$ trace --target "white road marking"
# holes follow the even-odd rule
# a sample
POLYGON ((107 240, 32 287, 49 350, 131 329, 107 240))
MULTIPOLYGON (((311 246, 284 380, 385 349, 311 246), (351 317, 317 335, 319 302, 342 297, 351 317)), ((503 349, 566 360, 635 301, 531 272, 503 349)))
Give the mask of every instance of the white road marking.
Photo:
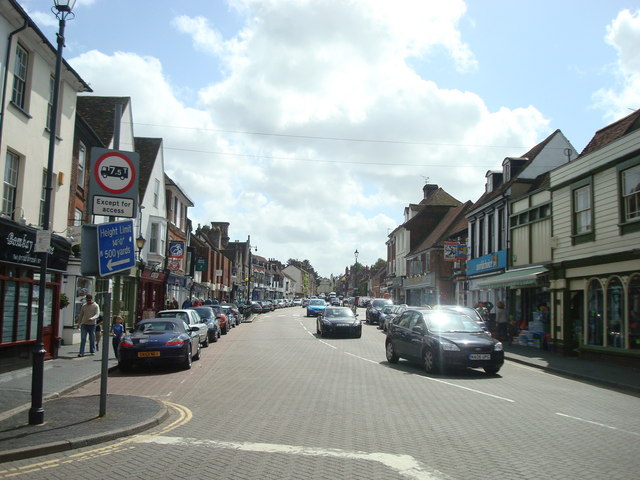
POLYGON ((605 428, 622 432, 632 435, 640 437, 640 433, 621 429, 613 426, 597 422, 569 415, 558 412, 556 412, 556 416, 557 415, 579 421, 605 428))
POLYGON ((444 480, 450 477, 436 470, 430 471, 414 458, 408 455, 400 455, 377 452, 371 453, 356 451, 350 451, 338 449, 328 449, 289 445, 246 442, 226 442, 179 437, 159 436, 145 436, 139 438, 138 443, 152 443, 164 445, 185 445, 191 447, 200 445, 208 447, 228 449, 249 452, 285 454, 295 455, 340 458, 350 460, 361 460, 378 462, 405 477, 418 480, 444 480))
MULTIPOLYGON (((469 391, 478 394, 491 397, 492 398, 512 403, 515 403, 515 400, 500 396, 463 386, 459 385, 435 378, 431 377, 421 377, 421 378, 454 387, 469 391)), ((380 362, 365 358, 354 354, 349 352, 341 351, 345 354, 370 363, 376 364, 380 364, 380 362)), ((319 339, 320 342, 336 350, 337 350, 337 347, 319 339)), ((306 327, 301 321, 300 323, 305 330, 312 335, 313 335, 306 327)))

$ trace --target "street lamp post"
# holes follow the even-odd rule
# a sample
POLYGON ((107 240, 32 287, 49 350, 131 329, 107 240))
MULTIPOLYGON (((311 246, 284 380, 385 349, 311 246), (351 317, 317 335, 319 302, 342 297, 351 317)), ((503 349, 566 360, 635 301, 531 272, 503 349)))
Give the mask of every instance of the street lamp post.
MULTIPOLYGON (((53 160, 56 144, 56 134, 58 115, 58 104, 60 85, 60 72, 62 64, 62 50, 64 46, 64 29, 67 17, 73 18, 73 7, 77 0, 54 0, 54 5, 51 10, 59 20, 58 41, 58 49, 56 55, 56 64, 53 85, 53 96, 49 122, 49 155, 47 159, 47 179, 45 187, 44 210, 42 229, 49 240, 49 246, 51 243, 51 198, 53 170, 53 160)), ((31 407, 29 411, 29 425, 39 425, 44 423, 44 409, 42 405, 42 401, 44 378, 44 356, 46 352, 43 341, 44 318, 46 304, 45 300, 47 289, 47 264, 49 257, 48 248, 44 248, 41 255, 39 293, 38 304, 38 322, 36 328, 36 343, 33 352, 33 368, 31 376, 31 407)))
MULTIPOLYGON (((62 56, 64 45, 64 32, 67 18, 72 19, 74 15, 72 10, 77 0, 54 0, 52 11, 59 20, 59 30, 57 36, 57 49, 54 78, 52 105, 49 121, 49 142, 46 178, 43 222, 42 227, 44 236, 48 237, 50 247, 51 230, 50 219, 52 184, 57 123, 62 56)), ((29 425, 38 425, 44 423, 43 392, 43 385, 44 359, 46 351, 44 347, 43 338, 44 319, 46 304, 45 300, 46 292, 48 253, 48 248, 44 248, 41 254, 41 265, 40 270, 36 341, 33 353, 32 386, 31 391, 32 401, 29 413, 29 425)))

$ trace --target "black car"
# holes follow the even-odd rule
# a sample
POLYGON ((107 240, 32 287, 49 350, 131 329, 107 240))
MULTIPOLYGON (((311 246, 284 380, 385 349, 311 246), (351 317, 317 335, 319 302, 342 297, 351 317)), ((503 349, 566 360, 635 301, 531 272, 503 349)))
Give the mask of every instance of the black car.
POLYGON ((196 326, 190 326, 184 320, 177 318, 152 318, 140 321, 132 331, 124 335, 118 347, 118 365, 120 370, 128 371, 136 364, 147 364, 176 363, 186 369, 191 368, 192 360, 200 359, 200 328, 196 326))
POLYGON ((221 333, 221 327, 218 319, 214 310, 212 306, 205 306, 191 307, 191 309, 196 311, 204 323, 206 323, 208 327, 208 337, 210 342, 217 342, 220 337, 221 333))
POLYGON ((444 367, 473 368, 483 368, 487 374, 497 374, 504 362, 504 353, 502 343, 490 336, 475 320, 464 314, 452 310, 415 308, 407 310, 395 318, 388 326, 386 341, 386 358, 391 363, 396 363, 401 358, 422 362, 426 371, 430 373, 441 371, 444 367))
POLYGON ((324 309, 323 313, 319 314, 316 323, 317 333, 323 337, 329 334, 339 334, 348 335, 356 338, 360 338, 362 334, 362 327, 361 323, 349 307, 328 307, 324 309))
POLYGON ((389 299, 377 298, 373 299, 367 307, 366 314, 366 324, 375 323, 379 323, 380 319, 380 315, 382 308, 386 305, 391 305, 394 303, 389 299))

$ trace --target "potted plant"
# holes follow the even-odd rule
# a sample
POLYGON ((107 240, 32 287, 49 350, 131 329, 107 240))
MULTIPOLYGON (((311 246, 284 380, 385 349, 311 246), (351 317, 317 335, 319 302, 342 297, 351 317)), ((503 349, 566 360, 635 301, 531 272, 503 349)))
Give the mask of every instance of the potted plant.
POLYGON ((60 296, 60 309, 62 309, 69 305, 70 302, 68 297, 65 293, 61 293, 60 296))
POLYGON ((71 250, 75 258, 76 257, 80 257, 81 249, 81 245, 79 244, 75 244, 71 246, 71 250))

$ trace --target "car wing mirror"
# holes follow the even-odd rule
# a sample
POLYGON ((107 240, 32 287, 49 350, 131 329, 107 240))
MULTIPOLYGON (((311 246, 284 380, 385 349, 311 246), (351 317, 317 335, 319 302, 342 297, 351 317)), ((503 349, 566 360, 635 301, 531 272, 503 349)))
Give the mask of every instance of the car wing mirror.
POLYGON ((420 325, 415 325, 410 329, 413 331, 419 333, 425 333, 425 327, 420 325))

